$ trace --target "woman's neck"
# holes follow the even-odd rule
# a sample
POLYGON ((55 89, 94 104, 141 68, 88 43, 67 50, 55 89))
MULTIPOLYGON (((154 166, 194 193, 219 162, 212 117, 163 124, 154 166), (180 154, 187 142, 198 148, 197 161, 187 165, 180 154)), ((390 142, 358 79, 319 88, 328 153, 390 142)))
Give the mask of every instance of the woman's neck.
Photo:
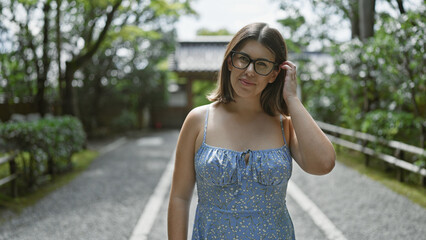
POLYGON ((229 108, 229 110, 235 113, 243 115, 249 115, 262 113, 264 112, 262 106, 261 108, 260 99, 258 98, 246 98, 236 97, 233 101, 228 104, 229 108))

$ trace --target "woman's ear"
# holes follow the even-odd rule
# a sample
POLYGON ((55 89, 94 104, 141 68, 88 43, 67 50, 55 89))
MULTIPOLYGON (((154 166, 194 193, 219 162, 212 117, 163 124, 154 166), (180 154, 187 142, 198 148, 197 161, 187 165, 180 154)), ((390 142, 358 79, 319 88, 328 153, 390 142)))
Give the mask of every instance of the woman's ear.
POLYGON ((231 56, 228 56, 227 61, 228 72, 229 71, 231 71, 233 66, 232 67, 231 56))
POLYGON ((280 68, 276 70, 273 70, 270 75, 270 79, 271 78, 268 82, 269 83, 273 83, 276 79, 281 70, 280 68))

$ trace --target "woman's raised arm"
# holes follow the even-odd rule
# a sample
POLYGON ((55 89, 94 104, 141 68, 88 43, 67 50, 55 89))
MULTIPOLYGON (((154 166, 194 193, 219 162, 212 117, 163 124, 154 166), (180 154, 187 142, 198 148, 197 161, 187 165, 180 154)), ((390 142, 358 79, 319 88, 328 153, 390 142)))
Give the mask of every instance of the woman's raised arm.
POLYGON ((296 67, 291 61, 286 61, 281 66, 281 68, 286 70, 285 82, 283 91, 283 95, 286 102, 291 119, 290 131, 291 133, 291 150, 293 157, 302 169, 307 172, 313 174, 320 175, 329 173, 334 168, 335 162, 335 151, 333 146, 329 140, 302 104, 296 93, 297 86, 296 71, 296 67))

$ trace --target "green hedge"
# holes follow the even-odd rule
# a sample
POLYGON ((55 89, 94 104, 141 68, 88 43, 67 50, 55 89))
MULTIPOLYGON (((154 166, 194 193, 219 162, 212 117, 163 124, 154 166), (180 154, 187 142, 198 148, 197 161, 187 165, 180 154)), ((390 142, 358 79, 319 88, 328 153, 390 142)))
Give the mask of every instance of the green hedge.
POLYGON ((58 117, 47 118, 29 122, 22 122, 0 123, 0 137, 4 142, 5 146, 8 151, 15 150, 19 151, 23 160, 20 169, 24 176, 24 180, 29 186, 33 186, 38 180, 44 176, 49 176, 72 169, 71 155, 76 152, 82 150, 86 141, 86 136, 81 123, 78 119, 68 116, 58 117))

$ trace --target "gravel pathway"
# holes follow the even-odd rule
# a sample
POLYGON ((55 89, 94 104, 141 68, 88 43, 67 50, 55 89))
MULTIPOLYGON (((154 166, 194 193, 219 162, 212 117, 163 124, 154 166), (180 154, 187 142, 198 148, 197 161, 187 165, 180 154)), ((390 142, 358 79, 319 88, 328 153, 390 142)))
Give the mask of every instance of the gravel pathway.
POLYGON ((113 151, 105 153, 96 159, 87 170, 69 184, 49 195, 33 206, 29 207, 19 214, 0 225, 0 239, 9 240, 17 239, 22 240, 73 240, 77 239, 92 240, 127 240, 130 236, 133 228, 137 221, 163 170, 171 156, 175 146, 178 135, 178 131, 156 132, 154 136, 146 135, 140 139, 128 139, 126 143, 117 148, 113 151), (142 139, 155 140, 145 142, 142 139))
MULTIPOLYGON (((422 240, 426 239, 426 210, 408 199, 392 191, 381 184, 349 168, 342 164, 337 163, 335 168, 330 174, 323 176, 316 176, 305 174, 297 165, 294 168, 292 179, 302 190, 325 214, 343 233, 347 239, 360 240, 422 240)), ((296 231, 304 230, 301 225, 296 231)), ((302 239, 311 239, 309 238, 299 238, 302 239)))

